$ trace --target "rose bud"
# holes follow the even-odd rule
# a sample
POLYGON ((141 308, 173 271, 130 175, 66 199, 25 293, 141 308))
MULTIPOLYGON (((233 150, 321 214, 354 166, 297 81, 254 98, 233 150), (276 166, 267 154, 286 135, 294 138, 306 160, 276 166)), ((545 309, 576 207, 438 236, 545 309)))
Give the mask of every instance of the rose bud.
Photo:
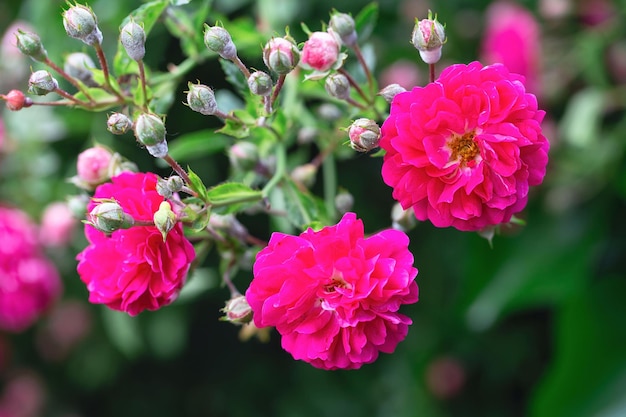
POLYGON ((131 19, 121 30, 120 35, 120 41, 127 53, 129 57, 135 61, 139 61, 143 59, 145 55, 145 49, 146 33, 142 27, 131 19))
POLYGON ((29 85, 28 92, 32 94, 39 95, 45 95, 56 90, 58 87, 58 83, 47 70, 40 70, 31 74, 29 81, 29 85))
POLYGON ((42 62, 47 59, 47 53, 43 46, 41 41, 38 35, 34 33, 18 30, 16 34, 16 44, 19 50, 25 55, 29 56, 35 60, 42 62))
POLYGON ((296 67, 300 59, 300 52, 296 44, 289 38, 285 37, 271 38, 266 44, 263 50, 263 60, 268 69, 282 75, 289 73, 296 67))
POLYGON ((67 34, 71 37, 82 41, 86 44, 92 46, 101 44, 103 37, 101 32, 97 25, 97 18, 90 7, 76 4, 63 12, 63 24, 67 34))
POLYGON ((214 115, 218 110, 217 104, 213 90, 208 86, 201 84, 194 84, 190 82, 188 85, 189 89, 187 93, 187 104, 191 109, 204 115, 214 115))
POLYGON ((348 131, 351 147, 355 150, 361 152, 366 152, 378 147, 381 135, 380 127, 372 120, 364 118, 359 118, 353 122, 348 131))
POLYGON ((439 22, 437 20, 436 16, 432 19, 432 15, 429 11, 428 19, 424 19, 420 21, 416 19, 411 41, 415 48, 418 50, 423 61, 428 64, 434 64, 440 60, 442 51, 442 47, 446 40, 444 26, 439 22))
POLYGON ((212 51, 218 53, 223 59, 234 59, 237 55, 237 50, 228 31, 222 27, 216 26, 211 27, 205 24, 204 41, 206 47, 212 51))

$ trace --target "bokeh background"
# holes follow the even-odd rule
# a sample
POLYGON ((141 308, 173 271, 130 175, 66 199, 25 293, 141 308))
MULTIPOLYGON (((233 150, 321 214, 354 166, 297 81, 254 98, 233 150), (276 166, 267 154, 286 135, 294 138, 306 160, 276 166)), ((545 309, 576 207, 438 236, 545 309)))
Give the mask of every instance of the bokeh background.
MULTIPOLYGON (((624 159, 626 139, 626 2, 622 0, 461 1, 379 0, 377 21, 363 47, 375 61, 375 74, 381 86, 394 82, 407 87, 427 83, 427 69, 409 42, 415 17, 424 18, 431 8, 445 24, 448 38, 439 70, 448 63, 501 60, 527 76, 528 86, 547 113, 543 128, 552 145, 545 184, 532 191, 528 207, 522 214, 527 226, 507 229, 490 244, 477 234, 419 224, 409 235, 419 274, 420 302, 403 310, 415 322, 395 353, 357 371, 323 371, 293 360, 280 347, 279 335, 272 333, 269 343, 239 340, 239 327, 218 320, 228 292, 217 285, 216 260, 209 257, 194 280, 202 282, 166 309, 132 318, 87 303, 87 292, 75 271, 75 256, 86 244, 77 223, 68 242, 46 247, 46 254, 58 267, 64 286, 63 296, 34 326, 19 334, 0 332, 0 417, 268 416, 275 417, 363 416, 442 416, 626 417, 626 165, 624 159)), ((141 170, 170 175, 133 142, 111 136, 105 129, 106 114, 35 106, 18 112, 1 111, 0 152, 0 201, 20 208, 43 225, 45 207, 78 192, 66 179, 76 174, 76 154, 98 141, 136 162, 141 170)), ((332 8, 355 15, 370 3, 362 0, 259 0, 192 1, 210 6, 209 24, 218 19, 243 22, 263 36, 283 33, 286 25, 298 41, 305 41, 300 22, 318 31, 332 8)), ((370 232, 390 226, 391 193, 380 178, 380 158, 354 157, 339 165, 339 181, 355 196, 355 209, 370 232)), ((84 50, 82 43, 65 36, 61 20, 62 0, 1 0, 0 5, 0 33, 19 20, 28 24, 40 35, 53 61, 61 62, 65 53, 84 50)), ((99 18, 108 54, 114 53, 118 24, 142 2, 135 0, 94 0, 89 3, 99 18)), ((147 40, 147 63, 160 70, 183 59, 179 42, 158 24, 147 40)), ((12 53, 4 41, 0 66, 0 93, 15 88, 25 90, 32 62, 12 53)), ((175 135, 216 126, 184 106, 184 82, 168 115, 168 133, 175 135)), ((210 184, 225 179, 229 159, 223 153, 184 160, 210 184)), ((214 59, 195 69, 187 79, 198 79, 218 89, 227 87, 220 65, 214 59)), ((244 60, 260 62, 260 42, 241 49, 244 60)), ((242 219, 252 232, 267 235, 268 227, 252 217, 242 219)), ((252 276, 242 270, 236 278, 241 288, 252 276)))

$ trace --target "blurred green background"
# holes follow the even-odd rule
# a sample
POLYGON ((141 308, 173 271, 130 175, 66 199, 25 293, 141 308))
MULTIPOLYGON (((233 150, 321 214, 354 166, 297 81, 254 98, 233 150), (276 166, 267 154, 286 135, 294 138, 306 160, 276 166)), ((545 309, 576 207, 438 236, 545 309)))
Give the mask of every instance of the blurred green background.
MULTIPOLYGON (((419 273, 420 302, 402 310, 415 321, 395 353, 357 371, 323 371, 293 360, 281 348, 276 332, 268 343, 238 341, 239 328, 217 320, 228 294, 225 288, 197 289, 163 310, 133 318, 87 303, 87 292, 75 271, 74 256, 86 245, 79 229, 70 247, 49 252, 62 274, 65 290, 61 304, 66 315, 50 315, 21 335, 0 334, 0 395, 15 394, 14 382, 21 377, 20 395, 35 408, 21 417, 250 416, 294 417, 345 416, 441 416, 626 417, 626 167, 623 156, 626 145, 626 2, 606 0, 550 0, 517 2, 533 13, 541 28, 541 108, 546 109, 545 134, 551 142, 550 162, 544 184, 531 192, 530 202, 523 215, 528 225, 496 237, 492 248, 480 235, 421 224, 410 232, 411 247, 419 273), (85 335, 67 350, 54 345, 59 329, 84 329, 85 335)), ((110 136, 105 128, 105 114, 34 107, 17 113, 3 110, 2 117, 15 149, 0 160, 0 200, 19 205, 37 220, 44 205, 77 192, 65 179, 75 174, 75 155, 98 140, 138 163, 141 170, 170 175, 133 142, 110 136)), ((431 8, 446 25, 448 42, 444 48, 444 63, 478 60, 490 1, 451 1, 381 0, 376 27, 365 43, 376 59, 375 74, 380 81, 395 62, 404 62, 404 76, 423 85, 427 79, 426 67, 409 41, 415 17, 423 18, 431 8)), ((333 8, 356 15, 368 1, 215 0, 208 22, 220 16, 255 23, 269 36, 289 25, 296 40, 304 41, 300 21, 317 31, 333 8)), ((339 165, 340 184, 355 194, 355 209, 370 233, 390 225, 391 191, 380 179, 380 159, 356 157, 339 165)), ((61 20, 61 0, 0 1, 0 31, 18 19, 27 22, 39 33, 52 59, 60 63, 64 53, 82 50, 83 44, 65 36, 61 20)), ((136 0, 94 0, 89 4, 98 16, 108 54, 113 55, 118 24, 142 2, 136 0)), ((183 58, 178 41, 157 25, 147 41, 147 63, 161 70, 183 58)), ((182 83, 168 116, 168 133, 175 135, 216 126, 185 108, 182 83)), ((208 184, 224 180, 228 163, 224 154, 188 161, 208 184)), ((227 87, 219 64, 214 59, 195 69, 187 80, 198 79, 217 88, 227 87)), ((2 92, 27 86, 30 60, 20 74, 7 62, 0 63, 2 92)), ((200 272, 205 283, 218 282, 210 257, 200 272)), ((243 49, 244 60, 261 64, 258 46, 243 49)), ((267 233, 267 226, 243 218, 253 232, 267 233)), ((252 276, 244 270, 236 278, 242 289, 252 276)))

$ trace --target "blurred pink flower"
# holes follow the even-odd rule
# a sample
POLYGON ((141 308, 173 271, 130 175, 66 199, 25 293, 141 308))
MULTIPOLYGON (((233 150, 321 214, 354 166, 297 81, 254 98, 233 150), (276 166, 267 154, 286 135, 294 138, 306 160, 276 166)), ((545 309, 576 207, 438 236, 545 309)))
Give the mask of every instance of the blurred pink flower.
POLYGON ((0 206, 0 273, 0 329, 12 332, 21 332, 33 324, 45 310, 49 308, 61 293, 62 285, 55 267, 50 261, 43 256, 37 237, 37 229, 25 213, 18 209, 0 206))
POLYGON ((463 388, 465 384, 466 376, 465 370, 462 364, 454 357, 443 356, 435 359, 426 367, 426 384, 430 391, 436 398, 443 399, 448 399, 457 395, 463 388))
MULTIPOLYGON (((79 275, 89 291, 89 301, 93 303, 105 304, 112 309, 124 311, 133 316, 145 310, 156 310, 174 301, 185 282, 189 267, 195 256, 194 248, 184 235, 181 223, 177 223, 168 234, 165 243, 159 230, 153 226, 140 226, 115 231, 109 235, 97 230, 90 225, 85 225, 85 234, 90 245, 77 255, 79 275)), ((127 213, 137 220, 150 221, 164 199, 156 192, 157 176, 151 173, 141 173, 125 172, 112 178, 110 183, 106 183, 97 187, 94 198, 115 199, 127 213)), ((92 210, 97 203, 91 201, 88 211, 92 210)))
POLYGON ((322 72, 330 70, 332 66, 336 63, 339 57, 340 49, 340 41, 332 34, 328 32, 313 32, 304 44, 302 51, 301 62, 305 68, 310 68, 322 72))
POLYGON ((46 391, 40 376, 31 371, 22 371, 17 374, 7 381, 3 394, 0 398, 0 417, 4 416, 11 417, 37 417, 41 416, 46 400, 46 391))
POLYGON ((411 319, 397 312, 401 305, 418 301, 418 287, 414 280, 418 271, 413 266, 413 256, 408 249, 409 240, 405 233, 395 230, 385 230, 366 238, 361 220, 357 220, 355 213, 346 213, 337 225, 317 231, 309 229, 298 236, 273 233, 269 243, 257 256, 253 270, 254 278, 245 295, 254 313, 254 322, 257 327, 275 326, 282 337, 282 347, 298 360, 303 360, 321 369, 356 369, 375 360, 380 352, 391 353, 399 342, 405 338, 411 319))
POLYGON ((75 300, 69 300, 57 304, 51 311, 44 323, 37 330, 37 345, 40 353, 43 358, 54 361, 59 361, 65 359, 69 354, 87 335, 91 329, 92 325, 92 320, 91 313, 86 303, 75 300))
POLYGON ((520 76, 509 72, 504 66, 498 64, 484 67, 477 61, 468 65, 458 64, 447 67, 436 82, 396 95, 391 105, 390 115, 382 126, 381 148, 386 150, 382 170, 383 181, 393 188, 393 197, 406 209, 413 207, 418 220, 429 220, 437 227, 452 226, 460 230, 471 231, 510 221, 512 215, 521 211, 526 205, 530 186, 541 184, 546 171, 549 144, 542 133, 540 124, 546 112, 537 109, 536 96, 526 92, 520 76))
POLYGON ((380 76, 380 86, 386 86, 392 84, 397 84, 407 89, 411 88, 414 86, 421 84, 423 78, 420 73, 418 67, 414 61, 404 60, 400 60, 395 62, 383 70, 380 76))
POLYGON ((41 224, 39 231, 40 242, 45 246, 56 247, 61 247, 67 244, 70 240, 75 227, 78 221, 74 216, 72 211, 66 202, 53 202, 46 207, 42 215, 41 224))
POLYGON ((483 35, 481 49, 481 61, 487 64, 502 63, 512 72, 524 76, 527 91, 537 95, 541 94, 540 75, 540 62, 542 50, 540 36, 540 27, 533 14, 518 4, 505 0, 501 0, 491 4, 487 10, 486 19, 486 28, 483 35))

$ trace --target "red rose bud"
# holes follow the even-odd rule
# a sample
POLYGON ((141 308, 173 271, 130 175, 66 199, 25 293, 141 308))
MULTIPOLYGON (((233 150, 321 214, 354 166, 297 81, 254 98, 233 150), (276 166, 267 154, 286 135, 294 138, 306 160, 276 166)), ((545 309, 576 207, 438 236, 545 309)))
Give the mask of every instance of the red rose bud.
POLYGON ((361 152, 367 152, 377 147, 381 136, 381 131, 379 126, 372 120, 364 118, 359 118, 353 122, 348 131, 351 147, 355 150, 361 152))
POLYGON ((331 17, 329 26, 331 30, 338 34, 343 43, 349 47, 355 46, 357 42, 357 34, 355 28, 355 22, 353 18, 348 14, 334 11, 331 17))
POLYGON ((218 109, 213 90, 209 87, 205 85, 199 84, 188 83, 187 102, 188 106, 194 111, 198 112, 204 115, 212 115, 216 113, 218 109))
POLYGON ((252 94, 260 96, 267 96, 271 94, 273 86, 272 78, 266 73, 261 71, 256 71, 251 74, 247 81, 249 87, 252 94))
POLYGON ((145 55, 145 47, 146 35, 144 29, 138 24, 131 19, 121 30, 120 35, 120 41, 130 58, 136 61, 139 61, 143 59, 145 55))
POLYGON ((134 224, 134 220, 131 216, 124 212, 122 208, 118 202, 114 200, 102 200, 99 204, 94 207, 89 214, 86 223, 105 233, 111 233, 117 230, 131 228, 134 224))
POLYGON ((41 62, 45 61, 47 57, 47 53, 43 46, 41 41, 38 35, 34 33, 18 30, 16 34, 16 44, 19 50, 25 55, 29 56, 35 60, 41 62))
POLYGON ((76 53, 71 53, 66 56, 64 66, 64 71, 70 76, 79 80, 88 86, 95 86, 96 84, 94 81, 92 71, 96 66, 90 56, 81 52, 74 52, 76 53))
POLYGON ((97 18, 90 7, 76 4, 63 12, 63 24, 67 34, 71 37, 82 41, 86 44, 92 46, 101 44, 103 37, 101 32, 97 25, 97 18))
POLYGON ((95 146, 85 150, 78 155, 77 160, 77 175, 73 182, 79 187, 87 190, 91 190, 96 186, 110 180, 111 167, 114 161, 113 155, 110 150, 103 146, 95 146))
POLYGON ((441 57, 442 47, 446 40, 444 26, 439 22, 437 20, 436 15, 433 19, 430 10, 428 18, 420 21, 416 19, 415 26, 412 35, 412 43, 417 50, 418 50, 423 61, 428 64, 433 64, 439 61, 441 57))
POLYGON ((58 83, 47 70, 40 70, 31 74, 29 81, 29 85, 28 92, 32 94, 39 95, 45 95, 57 89, 58 87, 58 83))
POLYGON ((32 100, 24 95, 23 91, 17 90, 12 90, 5 95, 0 96, 0 97, 6 101, 6 105, 8 109, 12 111, 16 111, 20 110, 25 107, 30 107, 32 104, 32 100))
POLYGON ((131 119, 127 116, 122 113, 115 112, 111 114, 107 120, 107 130, 112 133, 118 135, 124 134, 130 129, 131 129, 133 124, 131 119))
POLYGON ((157 228, 161 233, 161 234, 165 243, 168 232, 172 230, 176 224, 177 220, 177 216, 172 210, 170 203, 164 200, 160 205, 158 210, 154 213, 153 218, 154 223, 157 228))
POLYGON ((302 51, 302 64, 307 68, 322 72, 330 70, 338 60, 340 56, 340 44, 334 34, 327 32, 313 32, 304 44, 302 51))
POLYGON ((406 89, 398 84, 390 84, 381 90, 378 94, 379 95, 383 97, 388 103, 392 102, 394 97, 398 94, 406 91, 406 89))
POLYGON ((345 75, 337 73, 335 73, 328 76, 325 81, 325 88, 328 94, 332 97, 344 100, 350 97, 350 83, 345 75))
POLYGON ((225 313, 221 320, 230 322, 238 324, 244 324, 250 322, 252 318, 252 310, 244 295, 238 294, 226 302, 226 305, 221 311, 225 313))
POLYGON ((212 51, 218 53, 223 59, 234 59, 237 55, 237 50, 228 31, 222 27, 216 26, 211 27, 205 24, 204 41, 206 47, 212 51))
POLYGON ((285 37, 279 38, 271 38, 266 44, 263 50, 263 60, 268 69, 282 75, 289 73, 296 67, 300 59, 300 52, 296 44, 289 38, 285 37))

